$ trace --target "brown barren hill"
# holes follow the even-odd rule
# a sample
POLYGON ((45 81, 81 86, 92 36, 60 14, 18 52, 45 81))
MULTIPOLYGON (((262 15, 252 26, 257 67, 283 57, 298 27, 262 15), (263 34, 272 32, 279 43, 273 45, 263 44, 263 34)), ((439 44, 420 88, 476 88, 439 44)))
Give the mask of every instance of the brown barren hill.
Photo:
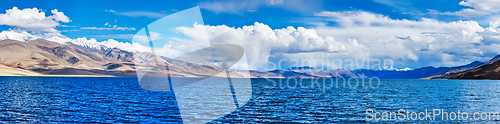
MULTIPOLYGON (((12 40, 0 40, 0 63, 9 67, 16 67, 23 70, 33 71, 39 74, 52 75, 88 75, 111 76, 121 76, 132 77, 137 76, 136 69, 149 66, 147 64, 151 62, 153 54, 146 52, 137 53, 136 57, 143 59, 137 63, 134 62, 133 52, 122 50, 118 48, 108 48, 104 46, 93 47, 82 45, 77 45, 69 43, 62 44, 42 39, 38 39, 24 42, 12 40), (142 65, 136 68, 136 64, 142 65)), ((164 57, 157 57, 159 62, 166 63, 169 65, 171 76, 182 77, 196 77, 211 76, 215 73, 221 72, 224 68, 204 65, 199 65, 192 63, 171 59, 164 57)), ((167 75, 167 70, 153 70, 160 75, 167 75)))
POLYGON ((456 76, 451 77, 451 79, 493 79, 497 80, 500 79, 500 61, 495 61, 497 62, 490 63, 479 67, 469 71, 455 75, 456 76))

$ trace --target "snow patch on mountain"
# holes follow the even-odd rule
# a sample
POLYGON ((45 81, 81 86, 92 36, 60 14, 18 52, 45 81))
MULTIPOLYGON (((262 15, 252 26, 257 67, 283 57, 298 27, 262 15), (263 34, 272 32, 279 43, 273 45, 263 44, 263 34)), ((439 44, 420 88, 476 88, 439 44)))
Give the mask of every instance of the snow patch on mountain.
POLYGON ((56 42, 62 44, 73 44, 92 48, 101 49, 115 48, 119 48, 123 50, 131 52, 135 51, 144 52, 146 51, 148 47, 143 46, 137 43, 132 43, 134 44, 128 43, 120 42, 113 39, 109 39, 105 41, 98 41, 94 38, 89 38, 89 39, 85 37, 73 39, 67 37, 53 36, 49 36, 39 35, 41 36, 33 35, 31 34, 26 31, 21 31, 7 30, 9 31, 4 31, 0 32, 0 40, 5 40, 7 39, 21 41, 25 42, 31 40, 35 40, 41 38, 50 41, 56 42))

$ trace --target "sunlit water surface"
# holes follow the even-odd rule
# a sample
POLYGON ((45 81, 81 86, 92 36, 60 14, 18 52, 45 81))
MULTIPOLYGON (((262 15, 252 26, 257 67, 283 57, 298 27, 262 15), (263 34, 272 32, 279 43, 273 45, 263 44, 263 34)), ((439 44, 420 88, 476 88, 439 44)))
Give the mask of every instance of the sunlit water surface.
MULTIPOLYGON (((396 112, 401 109, 413 112, 425 112, 425 110, 439 109, 450 112, 460 111, 469 113, 469 120, 474 112, 500 112, 500 81, 468 80, 381 80, 379 85, 375 82, 371 85, 379 87, 364 87, 360 84, 356 87, 356 83, 344 86, 340 81, 337 87, 335 82, 327 81, 325 88, 322 80, 311 89, 311 80, 307 79, 302 80, 302 84, 295 86, 295 82, 288 83, 274 83, 265 79, 252 79, 253 94, 250 100, 242 107, 228 115, 222 117, 213 121, 215 123, 221 122, 244 123, 255 122, 259 123, 276 122, 322 123, 327 122, 382 122, 384 121, 367 120, 366 110, 371 109, 377 112, 396 112)), ((170 92, 154 92, 141 89, 136 78, 66 78, 44 77, 0 77, 0 122, 8 123, 15 122, 26 122, 30 123, 43 122, 84 123, 149 123, 182 122, 176 103, 174 94, 170 92)), ((389 120, 393 122, 415 122, 412 120, 389 120)), ((474 122, 500 122, 491 120, 474 120, 474 122)), ((439 119, 417 122, 438 122, 443 120, 439 119)), ((464 122, 464 120, 444 120, 448 122, 464 122)))

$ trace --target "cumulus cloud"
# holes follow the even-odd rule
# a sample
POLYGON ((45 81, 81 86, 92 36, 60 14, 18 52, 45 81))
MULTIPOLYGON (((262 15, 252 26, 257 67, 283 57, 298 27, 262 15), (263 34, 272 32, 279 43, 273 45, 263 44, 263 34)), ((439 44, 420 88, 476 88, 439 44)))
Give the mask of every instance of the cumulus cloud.
POLYGON ((51 9, 51 14, 52 12, 53 16, 51 16, 54 20, 64 22, 70 22, 71 20, 66 15, 65 16, 63 12, 60 12, 56 9, 52 10, 51 9))
MULTIPOLYGON (((194 25, 194 27, 182 27, 176 28, 191 40, 175 39, 183 42, 172 42, 158 49, 166 53, 159 53, 169 57, 178 55, 186 51, 193 51, 200 48, 188 44, 198 44, 203 41, 207 41, 206 36, 200 34, 208 33, 209 42, 235 44, 243 47, 247 56, 250 69, 265 70, 274 67, 285 69, 291 66, 312 66, 329 69, 345 68, 354 69, 366 67, 346 67, 345 60, 363 61, 368 60, 392 60, 395 68, 417 68, 425 66, 455 66, 465 64, 477 60, 484 61, 500 53, 497 49, 499 46, 500 34, 498 34, 500 22, 493 22, 489 28, 484 28, 474 21, 466 21, 444 22, 425 18, 420 21, 392 19, 386 16, 362 11, 352 11, 348 12, 326 12, 316 13, 316 16, 324 16, 339 25, 335 27, 319 27, 312 29, 290 27, 279 29, 273 29, 267 25, 260 23, 254 23, 253 25, 236 28, 222 25, 218 26, 212 26, 194 25), (344 60, 344 65, 332 64, 330 60, 344 60), (324 61, 321 63, 310 63, 319 59, 324 61), (290 61, 297 60, 298 64, 290 61)), ((379 67, 377 68, 393 68, 393 67, 379 67)))
MULTIPOLYGON (((235 28, 222 25, 218 26, 209 26, 196 24, 192 27, 179 27, 175 29, 185 35, 188 39, 169 37, 177 42, 171 42, 158 49, 157 53, 168 57, 177 56, 188 51, 193 51, 203 47, 198 45, 208 40, 214 43, 226 43, 239 45, 244 48, 249 65, 249 69, 264 70, 275 67, 283 69, 293 66, 299 66, 303 65, 329 69, 345 68, 358 69, 358 65, 347 67, 346 60, 362 61, 367 60, 384 60, 389 59, 393 60, 395 68, 417 68, 425 66, 453 66, 465 64, 477 60, 485 61, 500 53, 500 27, 500 21, 492 22, 489 27, 484 28, 474 21, 443 22, 431 19, 422 19, 421 21, 392 19, 386 16, 362 11, 353 11, 349 12, 323 12, 314 14, 318 16, 323 16, 340 25, 333 27, 318 27, 313 29, 288 27, 279 29, 273 29, 266 24, 256 23, 252 25, 235 28), (337 64, 333 65, 331 60, 341 60, 345 63, 341 65, 337 64), (319 59, 324 62, 318 63, 310 63, 319 59), (296 59, 298 63, 291 61, 296 59)), ((124 43, 111 39, 99 42, 92 38, 80 38, 74 39, 54 37, 46 39, 62 43, 71 43, 98 47, 102 45, 111 48, 116 47, 130 51, 146 51, 151 49, 138 43, 124 43)), ((37 37, 35 36, 25 36, 29 33, 19 33, 19 35, 8 34, 9 38, 23 40, 27 37, 37 37)), ((150 32, 153 40, 162 39, 161 34, 154 32, 150 32)), ((135 36, 135 41, 147 42, 147 36, 135 36)), ((0 35, 0 39, 4 38, 2 34, 13 33, 4 31, 0 35)), ((131 34, 126 37, 133 37, 131 34)))
POLYGON ((500 53, 500 51, 491 47, 499 47, 500 40, 498 40, 496 31, 499 24, 497 22, 490 24, 490 28, 483 29, 476 21, 463 21, 445 22, 423 18, 421 21, 392 19, 383 15, 360 11, 352 11, 350 12, 325 12, 317 13, 316 16, 323 16, 328 17, 328 21, 332 21, 340 25, 335 27, 320 27, 314 28, 320 36, 329 36, 334 37, 337 41, 346 46, 347 51, 344 54, 349 56, 337 55, 331 55, 329 57, 345 59, 393 59, 396 67, 401 68, 408 66, 411 68, 416 68, 424 66, 454 66, 468 63, 477 60, 484 61, 500 53))
POLYGON ((462 1, 458 4, 460 5, 468 7, 470 7, 471 8, 466 8, 459 11, 453 12, 445 12, 441 14, 454 15, 466 17, 474 17, 488 15, 496 13, 498 13, 500 10, 499 5, 500 7, 500 1, 496 0, 468 0, 466 1, 462 1))
POLYGON ((62 12, 60 12, 56 9, 50 11, 54 15, 48 16, 46 16, 44 12, 39 9, 35 8, 31 8, 19 9, 16 7, 11 8, 13 9, 6 10, 6 13, 0 14, 0 25, 6 25, 22 29, 39 33, 58 33, 58 31, 54 28, 60 25, 59 21, 60 22, 64 22, 66 23, 72 21, 62 12))
POLYGON ((244 48, 249 63, 250 69, 256 69, 258 70, 266 68, 269 61, 269 57, 284 54, 313 53, 319 52, 320 53, 334 53, 343 51, 345 48, 342 44, 338 43, 333 37, 324 37, 318 36, 316 31, 312 29, 308 29, 301 27, 295 28, 290 26, 290 27, 279 29, 273 29, 264 24, 256 22, 254 25, 248 26, 244 26, 240 28, 234 28, 222 25, 223 26, 210 26, 194 25, 194 28, 182 27, 177 29, 190 38, 202 40, 204 38, 198 35, 206 29, 210 42, 215 43, 225 43, 238 45, 244 48))
POLYGON ((8 30, 10 31, 4 31, 0 32, 0 40, 4 40, 7 39, 21 41, 33 40, 38 38, 42 38, 38 36, 34 36, 29 33, 25 31, 21 32, 19 32, 12 30, 8 30))
MULTIPOLYGON (((104 41, 97 41, 96 39, 92 38, 89 39, 85 37, 73 39, 67 37, 67 36, 62 35, 59 30, 54 29, 58 26, 69 27, 75 27, 62 25, 58 22, 68 22, 72 21, 62 12, 59 12, 57 9, 51 10, 52 16, 46 16, 42 10, 35 8, 18 9, 17 7, 13 7, 12 9, 6 10, 6 13, 0 15, 0 25, 7 25, 15 28, 9 30, 0 32, 0 40, 8 39, 22 41, 34 40, 40 38, 56 42, 63 44, 70 43, 79 45, 83 45, 93 47, 99 47, 104 46, 110 48, 120 48, 129 51, 135 51, 133 50, 143 51, 145 47, 137 43, 133 43, 119 42, 113 39, 109 39, 104 41)), ((80 30, 136 30, 132 27, 118 27, 116 24, 112 27, 107 28, 95 27, 81 27, 80 30)), ((152 39, 161 39, 160 34, 153 32, 151 32, 152 39)), ((121 37, 125 37, 130 39, 134 36, 130 34, 126 34, 122 35, 116 35, 115 38, 121 37)), ((146 42, 148 41, 144 36, 139 38, 146 42)), ((70 30, 63 30, 66 31, 79 31, 75 29, 70 30)), ((105 25, 109 25, 107 22, 105 25)))
MULTIPOLYGON (((390 59, 394 61, 394 68, 418 68, 424 66, 453 66, 465 64, 477 60, 485 61, 500 53, 500 21, 491 22, 489 27, 484 28, 474 21, 464 21, 444 22, 432 19, 410 20, 392 19, 386 16, 362 11, 355 11, 333 12, 324 11, 314 14, 338 25, 333 27, 321 26, 311 29, 300 27, 296 28, 292 27, 273 29, 265 24, 256 22, 252 25, 235 28, 222 25, 218 26, 192 25, 195 27, 179 27, 175 29, 191 39, 184 39, 169 37, 180 42, 171 42, 160 48, 158 53, 167 56, 175 56, 187 51, 193 51, 201 48, 200 43, 208 40, 214 43, 227 43, 242 46, 245 50, 250 69, 264 70, 273 66, 269 63, 278 64, 283 69, 295 64, 290 60, 298 60, 297 66, 303 65, 319 67, 328 66, 327 69, 346 68, 346 66, 333 65, 327 61, 336 59, 345 60, 382 60, 390 59), (321 63, 310 63, 319 59, 324 61, 321 63)), ((59 22, 70 22, 69 18, 64 18, 63 13, 53 9, 53 16, 47 16, 37 8, 21 10, 14 8, 1 15, 0 22, 16 27, 26 22, 15 22, 11 19, 24 18, 34 23, 43 23, 50 26, 38 26, 18 27, 32 30, 36 29, 55 30, 54 27, 60 26, 59 22), (13 17, 20 12, 34 13, 37 16, 13 17)), ((46 36, 42 38, 60 43, 71 43, 96 47, 103 46, 111 48, 117 47, 129 51, 146 51, 151 49, 138 43, 119 42, 113 39, 98 41, 93 38, 84 38, 71 39, 66 37, 52 36, 46 36)), ((42 37, 32 35, 22 30, 1 31, 0 39, 13 39, 23 41, 42 37)), ((136 36, 125 34, 116 37, 134 37, 136 41, 147 42, 147 36, 136 36)), ((165 37, 155 32, 150 32, 153 41, 165 37)))

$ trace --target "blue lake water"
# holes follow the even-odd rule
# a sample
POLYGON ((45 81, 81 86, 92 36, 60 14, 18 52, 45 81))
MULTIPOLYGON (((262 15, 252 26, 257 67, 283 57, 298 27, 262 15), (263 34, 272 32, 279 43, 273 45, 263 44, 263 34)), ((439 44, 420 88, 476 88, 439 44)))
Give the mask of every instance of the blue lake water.
MULTIPOLYGON (((477 80, 381 80, 379 86, 375 88, 364 88, 360 85, 356 88, 341 85, 328 88, 321 87, 310 88, 311 80, 304 80, 302 85, 309 86, 308 88, 292 87, 294 84, 279 83, 273 88, 274 83, 263 79, 252 79, 253 94, 250 100, 242 107, 228 115, 212 121, 214 123, 234 123, 253 122, 257 123, 276 122, 320 123, 327 122, 385 122, 381 120, 367 120, 366 109, 371 109, 377 112, 396 112, 400 109, 413 112, 425 112, 425 110, 439 109, 449 112, 468 112, 471 119, 474 112, 500 112, 500 81, 477 80)), ((144 90, 138 85, 137 78, 77 78, 35 77, 0 77, 0 123, 23 122, 31 123, 44 122, 79 123, 149 123, 182 122, 176 103, 174 94, 170 92, 156 92, 144 90)), ((470 122, 471 120, 444 120, 446 122, 470 122)), ((390 120, 390 122, 416 122, 413 120, 390 120)), ((441 122, 441 118, 434 120, 415 121, 418 122, 441 122)), ((500 122, 493 120, 473 120, 473 122, 500 122)))

